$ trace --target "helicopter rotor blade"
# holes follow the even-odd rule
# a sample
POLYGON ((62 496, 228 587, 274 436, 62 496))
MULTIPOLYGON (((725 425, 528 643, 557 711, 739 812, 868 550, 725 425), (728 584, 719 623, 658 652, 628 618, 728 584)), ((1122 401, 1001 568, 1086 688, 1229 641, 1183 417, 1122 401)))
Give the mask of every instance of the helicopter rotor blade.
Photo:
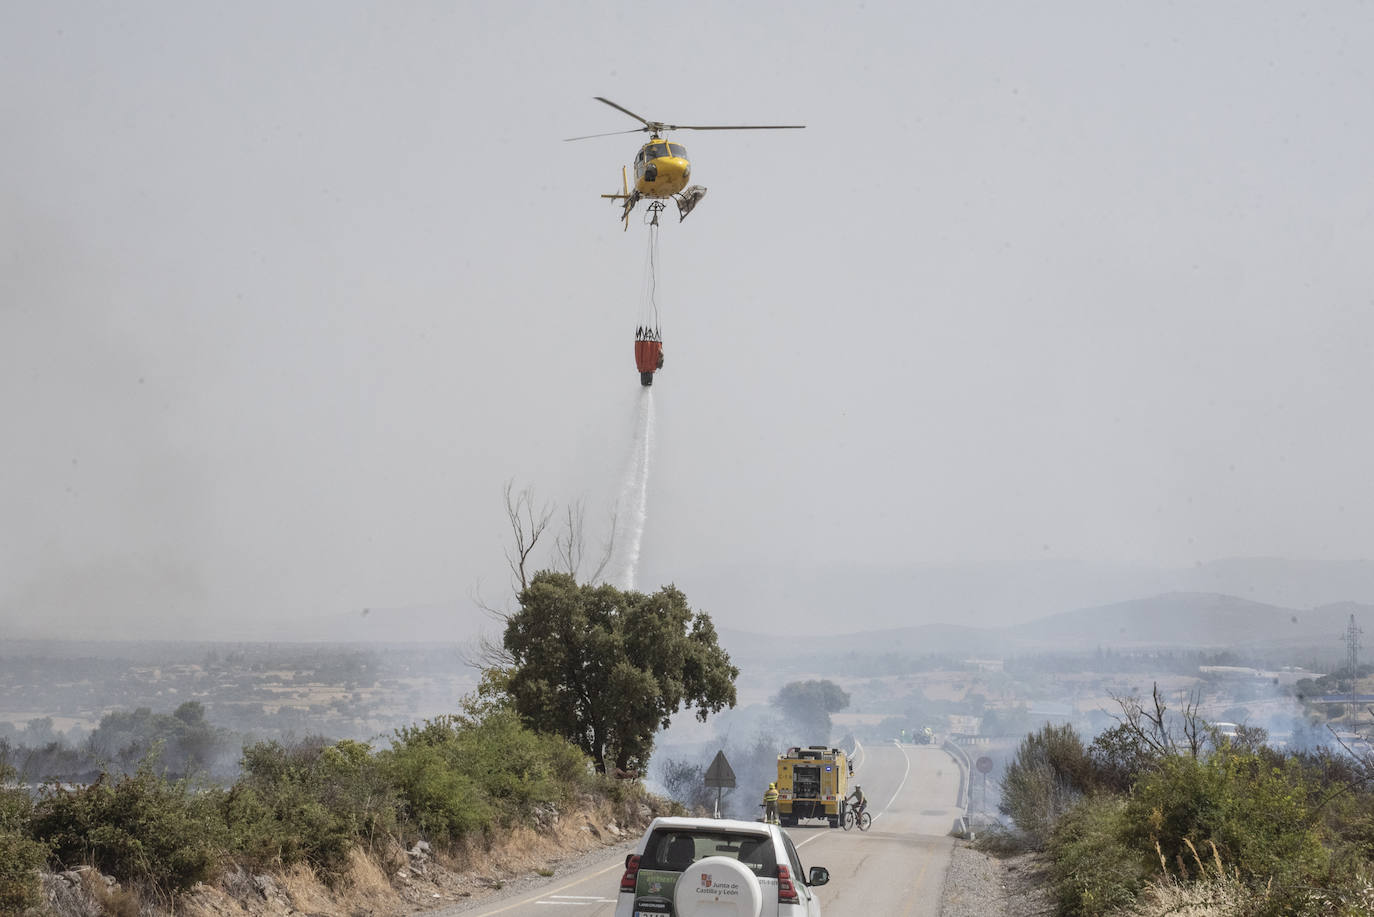
POLYGON ((652 123, 635 113, 630 111, 622 106, 603 97, 593 97, 597 100, 628 115, 644 124, 648 130, 652 123))
POLYGON ((633 129, 588 135, 570 138, 565 138, 563 142, 568 142, 601 137, 645 132, 650 129, 646 128, 635 128, 633 129))
POLYGON ((670 125, 664 125, 663 130, 744 130, 767 129, 802 129, 807 125, 750 125, 716 126, 670 125))

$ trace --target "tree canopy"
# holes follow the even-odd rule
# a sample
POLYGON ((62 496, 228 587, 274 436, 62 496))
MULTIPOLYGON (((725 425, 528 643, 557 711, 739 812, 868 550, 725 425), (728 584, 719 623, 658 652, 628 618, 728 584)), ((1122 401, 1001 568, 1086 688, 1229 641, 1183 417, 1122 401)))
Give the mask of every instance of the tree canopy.
POLYGON ((830 714, 846 708, 850 702, 849 694, 830 680, 791 681, 782 687, 772 701, 783 713, 801 727, 807 738, 800 744, 829 741, 832 726, 830 714))
POLYGON ((545 571, 535 574, 518 595, 520 610, 508 616, 502 644, 511 661, 507 689, 520 716, 531 728, 565 737, 589 755, 601 773, 610 765, 626 773, 646 766, 656 735, 680 709, 695 709, 699 721, 736 703, 735 681, 739 671, 719 645, 710 616, 691 610, 682 591, 670 585, 648 594, 602 585, 581 585, 568 573, 545 571))

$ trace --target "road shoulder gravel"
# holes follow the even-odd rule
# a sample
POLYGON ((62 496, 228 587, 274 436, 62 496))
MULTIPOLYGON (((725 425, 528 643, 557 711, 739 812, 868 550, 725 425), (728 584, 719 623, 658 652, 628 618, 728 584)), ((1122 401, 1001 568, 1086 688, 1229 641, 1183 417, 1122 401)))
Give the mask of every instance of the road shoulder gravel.
POLYGON ((963 840, 955 844, 946 878, 940 913, 941 917, 1049 917, 1055 911, 1049 891, 1043 863, 1035 854, 1021 854, 1005 857, 996 857, 975 849, 963 840))

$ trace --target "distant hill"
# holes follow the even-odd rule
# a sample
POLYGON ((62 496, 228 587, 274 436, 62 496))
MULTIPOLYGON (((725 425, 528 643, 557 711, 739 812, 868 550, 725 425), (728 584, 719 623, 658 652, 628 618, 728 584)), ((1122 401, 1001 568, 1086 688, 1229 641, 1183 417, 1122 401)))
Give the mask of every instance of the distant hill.
POLYGON ((1222 558, 1178 571, 1173 579, 1172 589, 1178 591, 1220 593, 1285 607, 1312 608, 1345 602, 1374 603, 1374 560, 1310 560, 1267 557, 1222 558))
POLYGON ((1108 607, 1124 599, 1180 593, 1219 594, 1284 609, 1310 609, 1341 602, 1374 604, 1374 561, 1323 561, 1251 557, 1222 559, 1178 569, 1057 559, 1000 563, 920 564, 796 568, 759 564, 686 569, 673 574, 695 607, 710 612, 718 627, 817 635, 834 633, 837 616, 847 629, 873 631, 944 622, 988 629, 1030 622, 1073 609, 1108 607))
POLYGON ((1374 606, 1346 602, 1305 609, 1260 603, 1228 594, 1177 592, 1146 598, 1066 612, 1007 629, 1029 648, 1072 647, 1087 649, 1099 646, 1121 648, 1161 647, 1222 649, 1231 648, 1308 648, 1328 652, 1337 649, 1352 613, 1363 627, 1374 625, 1374 606))
POLYGON ((1049 648, 1111 646, 1117 648, 1162 647, 1225 647, 1258 642, 1278 642, 1299 636, 1300 622, 1314 614, 1228 595, 1211 593, 1174 592, 1161 595, 1060 613, 1005 629, 1027 647, 1049 648))
MULTIPOLYGON (((1053 651, 1091 651, 1098 648, 1183 650, 1266 649, 1316 650, 1328 653, 1337 652, 1351 614, 1368 633, 1374 633, 1374 605, 1349 602, 1331 604, 1313 609, 1297 609, 1216 593, 1175 592, 1078 609, 1003 628, 980 628, 951 625, 927 625, 835 634, 825 639, 825 650, 836 655, 856 651, 879 654, 893 652, 912 656, 933 653, 967 656, 992 656, 1053 651)), ((744 661, 762 653, 775 655, 779 637, 721 628, 721 644, 744 661)))

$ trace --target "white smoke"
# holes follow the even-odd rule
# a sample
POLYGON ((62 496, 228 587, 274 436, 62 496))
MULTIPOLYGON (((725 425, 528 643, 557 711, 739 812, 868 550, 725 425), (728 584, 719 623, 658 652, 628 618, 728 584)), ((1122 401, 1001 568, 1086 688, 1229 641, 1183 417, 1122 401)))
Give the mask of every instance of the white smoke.
POLYGON ((643 536, 647 520, 647 506, 648 486, 653 446, 654 422, 652 388, 645 386, 641 390, 635 421, 635 431, 617 506, 616 516, 614 584, 622 590, 634 590, 643 536))

